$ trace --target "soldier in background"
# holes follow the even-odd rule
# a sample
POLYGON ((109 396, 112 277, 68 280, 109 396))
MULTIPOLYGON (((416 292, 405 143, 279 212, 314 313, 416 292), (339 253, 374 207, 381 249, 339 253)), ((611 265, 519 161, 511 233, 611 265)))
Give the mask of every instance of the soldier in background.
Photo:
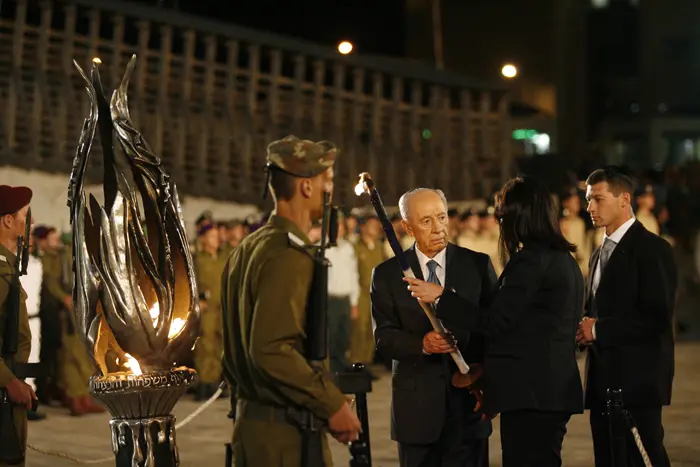
POLYGON ((447 212, 449 220, 448 227, 448 238, 449 242, 456 244, 458 238, 460 234, 460 228, 461 216, 457 209, 449 209, 447 212))
POLYGON ((635 216, 640 223, 649 231, 657 235, 660 235, 660 226, 653 211, 655 207, 655 197, 652 185, 648 184, 636 191, 636 197, 637 211, 635 216))
MULTIPOLYGON (((400 214, 397 213, 390 218, 394 231, 403 251, 407 250, 409 248, 413 245, 413 239, 407 235, 404 228, 401 223, 401 219, 400 214)), ((384 253, 384 258, 388 259, 394 256, 394 253, 388 240, 389 239, 385 239, 383 243, 384 253)))
POLYGON ((91 413, 102 413, 106 410, 94 402, 89 393, 89 379, 95 372, 94 362, 88 357, 86 349, 76 329, 74 314, 72 312, 72 277, 70 263, 70 250, 64 248, 58 232, 52 227, 48 227, 36 238, 41 241, 43 252, 41 257, 43 266, 42 295, 42 307, 46 306, 45 314, 51 313, 57 315, 60 328, 60 343, 58 349, 58 361, 57 384, 64 398, 63 402, 69 409, 72 416, 79 416, 91 413))
POLYGON ((478 213, 470 209, 462 214, 460 221, 460 235, 458 236, 456 244, 461 247, 475 251, 478 246, 480 238, 480 219, 478 213))
POLYGON ((367 365, 373 363, 375 349, 371 311, 370 294, 371 277, 373 269, 385 259, 380 241, 382 229, 380 221, 375 217, 369 217, 360 222, 360 237, 355 246, 357 258, 360 288, 357 316, 352 320, 349 357, 351 364, 360 363, 367 365))
POLYGON ((346 216, 346 228, 347 232, 346 237, 347 240, 354 245, 358 241, 359 237, 358 226, 358 218, 354 215, 350 214, 346 216))
POLYGON ((275 202, 275 210, 266 224, 247 237, 232 253, 223 275, 224 363, 226 378, 237 401, 232 445, 235 467, 302 466, 302 452, 311 452, 307 465, 333 465, 324 430, 311 431, 297 422, 294 413, 300 413, 321 420, 335 438, 344 443, 357 439, 361 424, 343 395, 333 382, 321 362, 309 362, 304 354, 308 331, 305 327, 308 302, 314 267, 313 247, 308 235, 313 222, 322 217, 324 194, 333 191, 333 167, 337 150, 331 143, 306 141, 289 136, 268 146, 268 185, 275 202), (318 443, 310 450, 310 441, 318 443))
MULTIPOLYGON (((207 210, 202 212, 195 222, 195 232, 199 232, 201 228, 205 225, 212 224, 214 223, 212 211, 207 210)), ((190 246, 191 252, 194 254, 199 251, 200 247, 198 234, 193 241, 190 246)))
POLYGON ((194 257, 194 266, 197 282, 198 291, 206 297, 206 305, 201 311, 200 335, 194 350, 194 363, 199 376, 196 400, 204 400, 214 394, 222 378, 222 369, 221 362, 223 347, 223 341, 220 297, 222 274, 227 257, 220 252, 220 239, 218 230, 213 223, 205 223, 200 228, 198 234, 199 250, 194 257))
POLYGON ((240 220, 231 220, 226 224, 227 230, 227 242, 221 245, 221 250, 224 256, 228 257, 233 250, 240 244, 247 234, 247 229, 244 221, 240 220))
POLYGON ((591 243, 588 234, 585 221, 580 217, 581 205, 581 200, 578 192, 576 188, 572 188, 561 197, 562 216, 560 220, 560 226, 562 233, 568 242, 577 245, 577 251, 572 253, 585 278, 588 273, 588 267, 591 251, 591 243))

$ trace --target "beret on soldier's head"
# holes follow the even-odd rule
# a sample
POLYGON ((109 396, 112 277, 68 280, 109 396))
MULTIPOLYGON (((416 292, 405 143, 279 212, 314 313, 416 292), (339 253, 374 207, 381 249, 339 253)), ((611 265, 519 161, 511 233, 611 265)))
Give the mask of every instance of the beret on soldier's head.
POLYGON ((202 225, 198 230, 197 234, 199 235, 197 236, 201 236, 205 234, 209 231, 213 229, 214 229, 215 225, 210 223, 209 223, 202 225))
POLYGON ((56 231, 56 229, 55 228, 43 225, 41 225, 34 228, 33 233, 36 239, 41 240, 43 240, 47 238, 50 233, 56 231))
POLYGON ((27 187, 21 186, 14 187, 6 185, 0 185, 0 215, 12 214, 15 213, 30 203, 33 194, 31 189, 27 187))
POLYGON ((315 142, 307 140, 301 140, 292 134, 282 139, 271 143, 267 146, 267 168, 277 168, 293 176, 305 178, 315 177, 334 165, 337 155, 337 147, 329 141, 323 141, 315 142))
POLYGON ((200 215, 196 220, 195 224, 198 225, 203 222, 212 222, 213 220, 213 214, 208 210, 200 214, 200 215))

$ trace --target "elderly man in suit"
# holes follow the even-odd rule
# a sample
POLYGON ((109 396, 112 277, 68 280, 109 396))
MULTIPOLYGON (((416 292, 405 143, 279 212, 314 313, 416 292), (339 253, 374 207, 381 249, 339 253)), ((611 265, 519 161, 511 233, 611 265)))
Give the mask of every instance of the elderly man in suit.
MULTIPOLYGON (((434 331, 427 317, 402 280, 402 272, 397 259, 392 258, 377 266, 373 272, 371 291, 372 312, 376 325, 374 334, 378 353, 393 360, 391 430, 393 440, 398 441, 401 467, 465 467, 481 465, 488 437, 491 432, 491 424, 474 411, 476 399, 466 390, 452 387, 451 376, 457 370, 449 354, 454 343, 434 331)), ((448 243, 448 220, 446 196, 439 190, 420 188, 404 194, 399 203, 404 228, 416 243, 405 252, 416 277, 443 284, 477 304, 486 304, 496 280, 495 272, 488 256, 448 243)), ((450 328, 467 363, 482 362, 484 343, 481 335, 450 328)))
MULTIPOLYGON (((607 417, 605 413, 607 388, 621 389, 623 401, 635 422, 652 465, 662 467, 671 465, 663 444, 662 407, 670 404, 674 367, 674 346, 672 318, 677 282, 677 273, 671 248, 665 240, 650 232, 634 217, 631 206, 633 181, 614 167, 594 171, 587 180, 588 211, 596 228, 603 228, 605 232, 603 244, 592 255, 589 267, 588 291, 586 295, 586 315, 580 324, 577 339, 579 344, 588 346, 586 405, 590 412, 596 467, 612 466, 607 417)), ((642 465, 642 459, 629 436, 628 445, 629 465, 642 465)))

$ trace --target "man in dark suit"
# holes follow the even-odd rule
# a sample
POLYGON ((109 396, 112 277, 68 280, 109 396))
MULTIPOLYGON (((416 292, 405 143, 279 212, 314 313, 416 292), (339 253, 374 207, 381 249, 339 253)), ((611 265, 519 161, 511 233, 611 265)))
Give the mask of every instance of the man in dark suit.
MULTIPOLYGON (((659 467, 670 466, 663 442, 662 407, 670 404, 674 369, 674 348, 672 318, 677 281, 677 272, 670 246, 665 240, 649 232, 634 218, 631 206, 632 180, 613 168, 595 170, 587 179, 588 211, 595 227, 605 227, 605 237, 602 245, 591 257, 587 288, 585 316, 580 324, 577 339, 580 344, 589 346, 586 379, 586 407, 591 410, 590 420, 594 445, 596 467, 612 465, 606 409, 606 389, 621 388, 623 401, 636 423, 645 448, 653 465, 659 467)), ((630 465, 644 465, 630 435, 627 451, 630 465)))
MULTIPOLYGON (((391 425, 392 439, 398 442, 401 467, 477 467, 482 463, 491 429, 490 421, 481 421, 481 414, 473 411, 476 400, 467 390, 454 388, 451 384, 451 376, 457 369, 449 354, 453 343, 433 330, 427 317, 402 280, 403 275, 397 259, 392 258, 377 266, 373 272, 371 295, 377 350, 384 358, 393 360, 391 425)), ((418 278, 442 284, 479 305, 486 303, 496 279, 494 269, 488 256, 448 243, 448 220, 446 200, 442 191, 419 188, 403 195, 399 202, 404 228, 417 242, 406 253, 413 272, 418 278)), ((472 363, 483 361, 483 336, 456 329, 450 329, 466 361, 472 363)))

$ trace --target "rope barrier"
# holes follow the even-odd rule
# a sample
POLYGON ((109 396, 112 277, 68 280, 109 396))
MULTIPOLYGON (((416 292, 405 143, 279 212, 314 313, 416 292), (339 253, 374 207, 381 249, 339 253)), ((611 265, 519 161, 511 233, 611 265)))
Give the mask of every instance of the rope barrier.
MULTIPOLYGON (((114 455, 107 457, 95 459, 82 459, 60 451, 48 450, 40 448, 28 442, 27 448, 35 452, 46 455, 65 459, 79 464, 86 465, 99 464, 114 461, 114 455)), ((219 398, 223 391, 223 387, 220 386, 214 394, 206 401, 175 426, 175 430, 179 430, 185 426, 198 416, 219 398)))
POLYGON ((631 432, 636 446, 641 456, 644 463, 645 467, 653 467, 653 466, 645 449, 640 435, 632 417, 630 413, 626 409, 624 411, 625 420, 631 432))

